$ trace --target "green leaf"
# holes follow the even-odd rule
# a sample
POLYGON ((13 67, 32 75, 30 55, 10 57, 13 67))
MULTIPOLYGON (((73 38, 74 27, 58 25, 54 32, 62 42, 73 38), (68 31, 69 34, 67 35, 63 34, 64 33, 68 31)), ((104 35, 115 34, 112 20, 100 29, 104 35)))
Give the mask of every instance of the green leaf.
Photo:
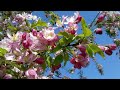
POLYGON ((68 38, 65 43, 68 44, 73 42, 75 40, 71 38, 68 38))
POLYGON ((47 63, 49 67, 51 67, 51 63, 52 59, 51 56, 48 56, 46 60, 47 63))
POLYGON ((69 34, 69 38, 73 39, 73 37, 76 37, 72 34, 69 34))
POLYGON ((85 36, 86 37, 90 36, 92 33, 88 26, 87 25, 83 17, 81 21, 81 22, 83 33, 85 36))
POLYGON ((64 53, 63 55, 64 63, 64 67, 66 65, 68 60, 69 60, 69 54, 68 53, 64 53))
POLYGON ((69 37, 69 34, 67 32, 63 31, 64 32, 60 32, 59 31, 58 36, 63 36, 67 38, 69 37))
POLYGON ((80 34, 76 36, 72 39, 74 40, 77 40, 83 38, 84 38, 84 34, 80 34))
POLYGON ((4 56, 7 52, 7 50, 2 48, 0 48, 0 56, 4 56))
POLYGON ((84 18, 82 16, 81 24, 83 29, 84 28, 86 27, 87 29, 88 27, 84 18))
POLYGON ((30 27, 30 22, 28 20, 24 20, 26 21, 26 25, 30 27))
POLYGON ((31 27, 34 28, 39 26, 43 27, 47 27, 47 23, 41 20, 38 20, 37 23, 35 22, 32 23, 31 27))
POLYGON ((13 30, 17 30, 17 28, 11 25, 10 26, 9 24, 8 29, 13 30))
POLYGON ((59 41, 60 45, 62 45, 66 44, 67 40, 65 37, 61 38, 59 41))
POLYGON ((47 23, 41 20, 38 20, 37 25, 38 26, 47 27, 47 23))
POLYGON ((93 58, 93 52, 89 45, 87 45, 86 50, 89 56, 93 58))
POLYGON ((84 33, 85 36, 90 36, 92 33, 90 29, 89 28, 85 28, 83 33, 84 33))
POLYGON ((62 22, 58 19, 57 18, 56 22, 58 25, 62 25, 62 22))
POLYGON ((52 25, 56 24, 55 23, 55 21, 51 19, 49 20, 52 25))
POLYGON ((58 44, 51 52, 54 53, 61 49, 62 47, 62 46, 58 44))
POLYGON ((92 49, 95 54, 98 53, 101 57, 105 58, 105 56, 102 50, 96 45, 92 43, 89 44, 89 45, 91 49, 92 49))
POLYGON ((54 63, 56 66, 63 62, 63 57, 60 53, 60 55, 56 56, 54 62, 54 63))
POLYGON ((46 68, 46 63, 45 63, 41 65, 43 70, 47 69, 46 68))

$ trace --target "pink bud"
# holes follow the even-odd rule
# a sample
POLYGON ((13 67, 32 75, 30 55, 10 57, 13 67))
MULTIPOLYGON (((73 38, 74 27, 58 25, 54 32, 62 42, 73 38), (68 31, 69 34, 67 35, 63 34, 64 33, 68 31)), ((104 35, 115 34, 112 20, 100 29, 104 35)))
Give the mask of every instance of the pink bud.
POLYGON ((27 41, 23 41, 23 43, 22 43, 24 47, 24 48, 28 49, 30 45, 29 44, 27 41))
POLYGON ((105 50, 105 53, 108 55, 112 55, 113 51, 112 53, 112 49, 111 51, 109 48, 105 50))
POLYGON ((95 28, 95 33, 98 34, 102 34, 102 29, 101 28, 97 28, 96 30, 95 28))
POLYGON ((53 72, 60 68, 61 66, 61 64, 60 64, 56 66, 54 64, 52 67, 52 72, 53 72))
POLYGON ((74 68, 76 68, 81 69, 82 67, 80 62, 78 62, 74 64, 74 68))
POLYGON ((37 36, 37 32, 34 28, 32 31, 33 36, 37 36))
POLYGON ((22 36, 22 40, 26 40, 27 33, 25 31, 22 36))
POLYGON ((82 45, 78 45, 77 47, 78 47, 80 51, 84 53, 86 51, 86 47, 82 45))
POLYGON ((75 21, 76 25, 77 24, 81 21, 82 17, 79 15, 75 21))
POLYGON ((116 44, 111 44, 108 46, 110 49, 111 50, 116 50, 117 47, 116 44))
POLYGON ((73 64, 77 63, 76 62, 74 57, 69 61, 73 64))
POLYGON ((81 65, 82 67, 86 67, 88 65, 89 61, 89 57, 87 57, 82 60, 84 61, 81 61, 81 65))
POLYGON ((104 20, 105 16, 106 15, 100 15, 98 18, 97 23, 102 22, 104 20))
POLYGON ((24 47, 24 48, 28 49, 32 44, 32 40, 28 39, 29 40, 24 40, 22 44, 24 47))
POLYGON ((44 59, 42 58, 38 58, 34 61, 39 64, 44 64, 44 59))
POLYGON ((70 33, 74 35, 76 32, 75 30, 70 30, 70 33))
POLYGON ((87 55, 87 53, 85 52, 83 52, 80 54, 79 55, 84 57, 84 59, 87 55))

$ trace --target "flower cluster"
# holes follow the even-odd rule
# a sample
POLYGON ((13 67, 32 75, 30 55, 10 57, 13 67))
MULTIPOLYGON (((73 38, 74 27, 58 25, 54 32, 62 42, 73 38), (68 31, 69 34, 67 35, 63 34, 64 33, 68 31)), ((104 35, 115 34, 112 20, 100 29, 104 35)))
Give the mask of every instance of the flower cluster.
MULTIPOLYGON (((55 26, 45 22, 41 20, 41 18, 31 14, 32 13, 24 12, 14 12, 16 11, 9 13, 8 16, 4 17, 0 16, 0 28, 3 28, 0 32, 1 37, 0 38, 0 60, 1 58, 0 67, 0 78, 7 79, 19 79, 23 78, 30 79, 49 79, 53 78, 45 75, 44 74, 44 73, 46 69, 50 69, 52 73, 52 74, 49 75, 53 76, 55 70, 56 72, 64 65, 69 61, 74 65, 74 70, 84 68, 88 66, 90 62, 90 58, 93 58, 94 54, 97 53, 104 57, 104 52, 108 55, 112 55, 112 51, 117 49, 117 45, 116 44, 112 44, 104 46, 96 45, 95 43, 90 41, 91 35, 92 37, 92 32, 90 29, 82 16, 80 16, 79 12, 75 12, 73 16, 70 17, 66 16, 62 16, 62 19, 58 19, 58 17, 55 21, 54 19, 56 27, 55 26), (79 29, 79 23, 83 24, 82 25, 82 33, 78 34, 77 30, 79 29), (59 31, 56 35, 56 29, 60 29, 60 33, 59 31)), ((111 32, 115 34, 117 30, 112 30, 117 28, 119 28, 119 16, 120 16, 119 12, 111 12, 103 11, 105 12, 101 12, 101 14, 98 18, 96 22, 98 26, 95 30, 94 32, 97 34, 101 34, 103 33, 102 26, 99 26, 103 24, 104 24, 105 28, 111 32)), ((52 12, 50 16, 53 14, 52 12)))
POLYGON ((115 44, 108 44, 110 45, 102 46, 97 46, 108 55, 112 55, 113 52, 112 51, 117 49, 117 45, 115 44))
POLYGON ((119 34, 120 24, 120 12, 116 11, 101 11, 99 17, 97 19, 96 23, 98 28, 104 27, 107 33, 110 37, 115 37, 119 34))

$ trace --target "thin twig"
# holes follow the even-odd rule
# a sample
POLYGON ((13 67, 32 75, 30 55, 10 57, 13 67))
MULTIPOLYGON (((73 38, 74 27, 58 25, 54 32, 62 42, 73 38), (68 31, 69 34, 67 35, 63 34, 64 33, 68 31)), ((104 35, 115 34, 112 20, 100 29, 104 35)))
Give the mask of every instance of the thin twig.
POLYGON ((100 11, 99 11, 94 19, 91 23, 89 27, 90 28, 91 28, 94 22, 100 13, 100 11))

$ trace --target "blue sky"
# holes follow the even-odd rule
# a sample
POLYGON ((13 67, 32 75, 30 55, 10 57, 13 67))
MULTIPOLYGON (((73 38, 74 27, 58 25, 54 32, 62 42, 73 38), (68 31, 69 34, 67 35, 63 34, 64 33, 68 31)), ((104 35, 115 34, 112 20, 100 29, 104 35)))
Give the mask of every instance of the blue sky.
MULTIPOLYGON (((106 54, 106 58, 105 60, 98 55, 96 56, 97 62, 103 65, 104 75, 100 75, 100 74, 97 69, 94 62, 91 59, 90 61, 90 65, 86 68, 84 68, 82 69, 84 73, 82 74, 85 76, 90 79, 119 79, 120 77, 120 61, 118 57, 117 55, 116 57, 116 51, 114 51, 112 56, 107 56, 106 54)), ((98 11, 80 11, 80 15, 84 17, 87 23, 90 24, 96 15, 98 11)), ((103 34, 104 35, 97 35, 96 38, 96 42, 99 44, 108 44, 112 43, 112 39, 111 39, 105 34, 105 30, 103 34)), ((66 72, 66 68, 67 70, 70 66, 71 67, 73 66, 69 63, 67 63, 67 65, 64 70, 62 69, 61 71, 63 75, 69 76, 74 79, 75 79, 79 78, 77 73, 78 73, 78 70, 76 70, 76 73, 75 73, 71 75, 70 74, 66 72)), ((73 15, 75 11, 56 11, 56 13, 60 16, 64 15, 71 16, 73 15)), ((44 20, 45 22, 46 19, 44 15, 44 12, 42 11, 36 11, 32 13, 42 18, 42 20, 44 20)), ((80 33, 79 30, 78 33, 80 33)), ((120 36, 119 37, 120 39, 120 36)))

